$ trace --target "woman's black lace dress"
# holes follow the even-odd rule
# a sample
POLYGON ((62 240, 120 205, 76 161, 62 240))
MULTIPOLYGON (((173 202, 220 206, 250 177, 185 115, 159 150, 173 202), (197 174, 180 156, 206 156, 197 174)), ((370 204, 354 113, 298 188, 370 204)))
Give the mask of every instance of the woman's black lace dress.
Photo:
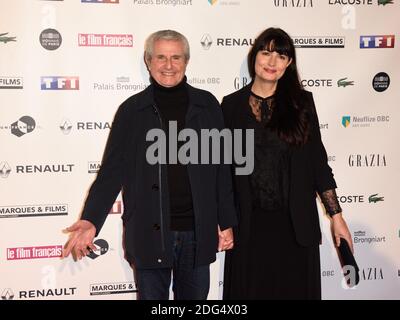
MULTIPOLYGON (((255 129, 254 172, 249 176, 252 195, 252 215, 250 219, 250 238, 246 250, 242 250, 243 258, 246 262, 247 276, 246 292, 242 292, 238 298, 255 299, 320 299, 321 291, 319 246, 302 247, 296 241, 291 221, 289 210, 290 167, 291 151, 290 145, 280 139, 274 131, 267 127, 274 108, 273 96, 264 99, 252 93, 249 99, 248 128, 255 129)), ((334 190, 328 190, 327 196, 323 199, 328 211, 340 210, 334 190)))

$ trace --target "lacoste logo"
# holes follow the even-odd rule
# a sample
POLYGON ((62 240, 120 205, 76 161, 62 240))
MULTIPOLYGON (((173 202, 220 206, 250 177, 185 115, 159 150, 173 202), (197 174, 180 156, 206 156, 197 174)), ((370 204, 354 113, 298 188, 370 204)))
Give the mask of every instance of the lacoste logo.
POLYGON ((384 197, 377 197, 378 194, 372 194, 374 195, 370 195, 368 199, 369 203, 373 202, 374 203, 378 202, 379 201, 384 201, 384 197))
POLYGON ((8 33, 8 32, 4 33, 1 33, 0 36, 0 42, 2 42, 6 43, 12 41, 16 42, 14 41, 16 41, 16 37, 6 36, 8 33))
POLYGON ((378 5, 382 5, 385 6, 387 4, 393 4, 393 0, 378 0, 378 5))
POLYGON ((354 85, 354 81, 348 81, 347 78, 348 77, 340 79, 337 82, 338 87, 345 87, 350 85, 354 85))

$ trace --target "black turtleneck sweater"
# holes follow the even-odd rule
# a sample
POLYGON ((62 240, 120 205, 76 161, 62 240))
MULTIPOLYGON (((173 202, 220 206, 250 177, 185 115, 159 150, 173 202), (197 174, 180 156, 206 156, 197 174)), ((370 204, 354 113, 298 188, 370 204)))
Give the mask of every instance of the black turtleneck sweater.
MULTIPOLYGON (((164 87, 160 85, 152 78, 151 81, 154 86, 154 96, 156 105, 160 112, 167 138, 167 170, 170 204, 171 224, 171 230, 178 231, 194 230, 194 221, 192 197, 188 173, 187 166, 179 163, 179 158, 176 164, 169 164, 169 141, 168 137, 169 121, 176 121, 178 133, 185 128, 185 118, 188 108, 189 102, 188 93, 186 87, 186 76, 178 85, 172 87, 164 87)), ((177 145, 179 149, 185 142, 179 141, 177 145)))

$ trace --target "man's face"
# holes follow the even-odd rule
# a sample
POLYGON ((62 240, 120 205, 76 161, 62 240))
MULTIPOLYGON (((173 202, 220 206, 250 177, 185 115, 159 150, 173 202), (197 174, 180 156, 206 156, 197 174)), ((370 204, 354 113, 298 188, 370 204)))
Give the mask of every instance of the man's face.
POLYGON ((182 42, 173 40, 165 40, 161 39, 154 42, 153 53, 150 61, 147 61, 147 66, 151 75, 159 85, 166 87, 171 87, 175 86, 181 82, 185 74, 187 63, 184 53, 184 47, 182 42))

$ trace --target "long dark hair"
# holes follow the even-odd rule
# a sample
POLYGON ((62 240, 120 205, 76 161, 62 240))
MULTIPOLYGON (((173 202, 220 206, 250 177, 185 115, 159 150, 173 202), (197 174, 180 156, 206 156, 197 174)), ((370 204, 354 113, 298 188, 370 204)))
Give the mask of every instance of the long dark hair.
POLYGON ((307 107, 307 98, 300 82, 297 68, 295 48, 292 38, 286 32, 279 28, 268 28, 259 35, 255 41, 248 55, 248 65, 249 73, 253 80, 255 79, 255 64, 257 53, 262 50, 275 51, 280 54, 288 56, 292 61, 286 70, 284 74, 278 81, 275 93, 275 102, 274 111, 268 126, 276 131, 281 139, 293 145, 303 145, 308 141, 309 133, 309 110, 307 107))

